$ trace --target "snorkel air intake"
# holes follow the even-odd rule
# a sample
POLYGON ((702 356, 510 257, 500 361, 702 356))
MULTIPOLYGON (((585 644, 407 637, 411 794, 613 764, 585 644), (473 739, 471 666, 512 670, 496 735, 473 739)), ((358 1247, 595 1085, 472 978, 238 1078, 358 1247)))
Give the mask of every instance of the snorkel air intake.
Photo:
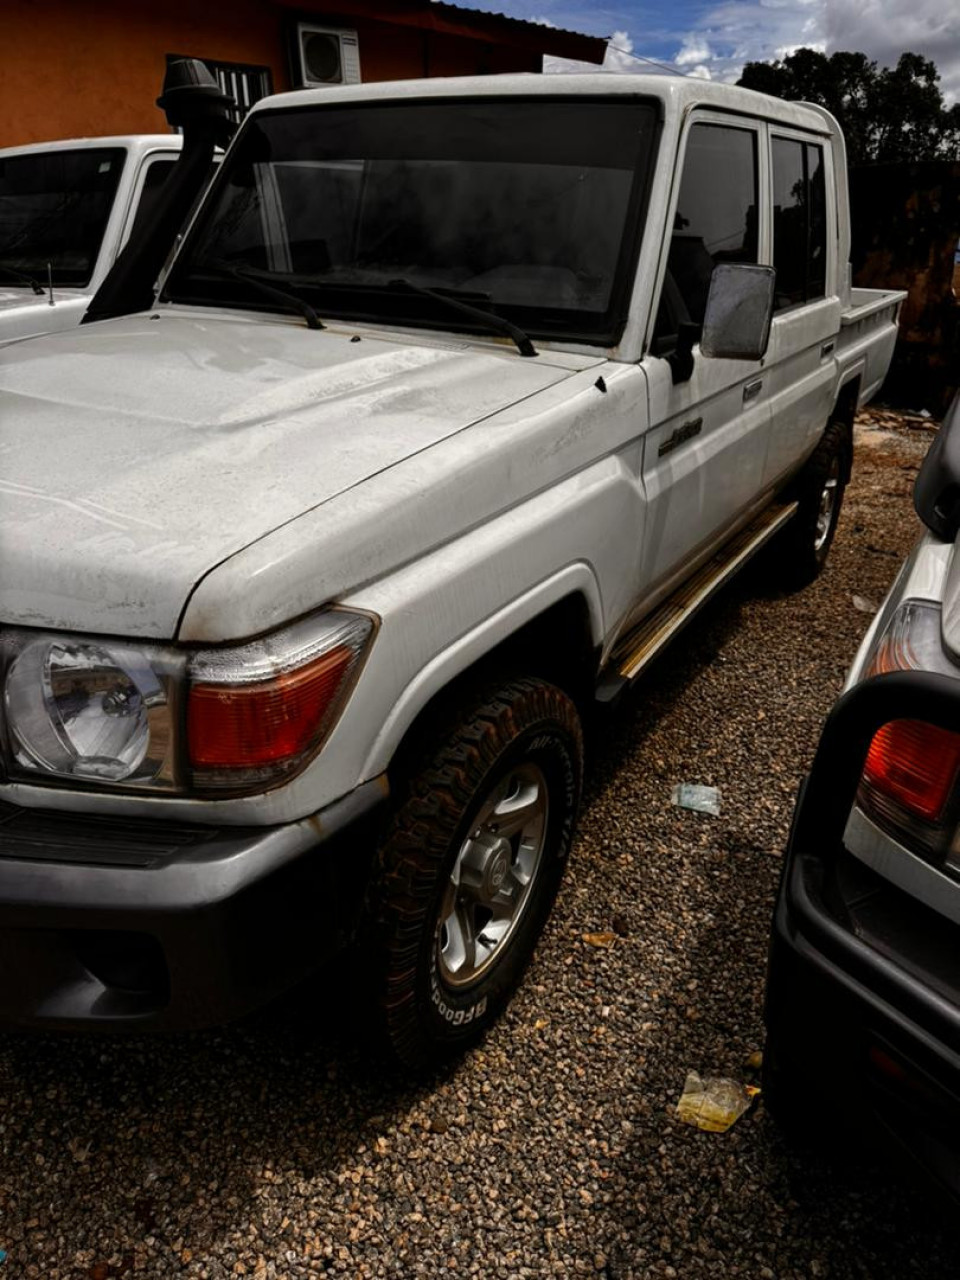
POLYGON ((216 146, 226 147, 236 128, 228 113, 235 101, 222 91, 207 67, 197 59, 174 60, 167 68, 161 97, 157 101, 171 126, 182 130, 184 140, 182 152, 161 190, 151 222, 133 234, 96 293, 83 319, 83 324, 146 310, 153 304, 156 281, 197 198, 209 179, 216 146))

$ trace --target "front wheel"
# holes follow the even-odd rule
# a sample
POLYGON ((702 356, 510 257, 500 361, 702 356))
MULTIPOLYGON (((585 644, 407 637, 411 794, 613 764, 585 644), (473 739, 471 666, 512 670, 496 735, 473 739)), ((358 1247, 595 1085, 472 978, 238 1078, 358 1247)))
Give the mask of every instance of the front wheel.
POLYGON ((582 782, 582 735, 576 708, 564 692, 541 680, 519 679, 475 698, 424 752, 381 844, 370 902, 366 948, 381 1031, 393 1053, 408 1066, 420 1067, 444 1061, 478 1039, 499 1013, 519 983, 555 897, 571 843, 582 782))

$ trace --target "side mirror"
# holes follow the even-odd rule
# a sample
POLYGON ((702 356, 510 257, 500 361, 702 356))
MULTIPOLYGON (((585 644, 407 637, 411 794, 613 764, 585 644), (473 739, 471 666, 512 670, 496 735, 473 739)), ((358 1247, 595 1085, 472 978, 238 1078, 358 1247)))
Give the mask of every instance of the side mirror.
POLYGON ((765 355, 768 346, 774 303, 775 269, 769 266, 738 264, 719 264, 712 272, 700 343, 700 351, 705 357, 758 361, 765 355))

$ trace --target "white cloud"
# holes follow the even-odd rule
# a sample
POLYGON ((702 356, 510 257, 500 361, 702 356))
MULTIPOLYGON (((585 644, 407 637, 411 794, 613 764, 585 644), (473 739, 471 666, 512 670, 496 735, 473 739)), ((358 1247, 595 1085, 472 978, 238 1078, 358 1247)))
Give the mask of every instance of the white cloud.
MULTIPOLYGON (((556 72, 586 70, 620 73, 656 73, 659 68, 644 59, 672 65, 679 72, 700 78, 736 82, 746 62, 778 60, 805 46, 829 53, 839 50, 861 51, 881 65, 894 66, 901 53, 909 49, 933 60, 941 73, 941 86, 949 102, 960 99, 960 0, 717 0, 700 11, 693 28, 657 32, 654 44, 651 34, 631 36, 625 30, 613 33, 602 68, 560 59, 545 59, 545 70, 556 72)), ((585 7, 581 16, 565 4, 561 16, 548 0, 540 0, 545 10, 558 16, 558 25, 586 31, 597 31, 598 11, 585 7)))
POLYGON ((828 0, 824 26, 828 51, 857 48, 882 65, 894 66, 902 52, 909 50, 931 59, 937 66, 941 76, 941 86, 951 99, 960 98, 960 8, 954 0, 828 0))
POLYGON ((881 65, 893 66, 906 49, 934 60, 941 74, 941 86, 949 102, 960 98, 960 4, 955 0, 722 0, 705 12, 696 28, 677 36, 678 50, 672 57, 678 69, 701 76, 706 69, 712 78, 735 82, 745 62, 782 59, 804 46, 828 53, 840 50, 861 51, 881 65))
POLYGON ((615 31, 609 39, 603 64, 599 66, 568 59, 549 57, 544 57, 544 73, 559 74, 582 72, 598 72, 618 74, 656 73, 658 68, 633 55, 634 43, 627 31, 615 31))
POLYGON ((703 63, 712 59, 715 55, 709 44, 705 41, 695 36, 686 36, 682 47, 673 60, 679 68, 703 63))

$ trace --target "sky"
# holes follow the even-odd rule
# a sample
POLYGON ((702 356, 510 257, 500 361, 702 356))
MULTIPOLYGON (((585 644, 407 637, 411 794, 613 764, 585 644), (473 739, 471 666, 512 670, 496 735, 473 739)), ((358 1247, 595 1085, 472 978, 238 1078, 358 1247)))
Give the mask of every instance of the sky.
MULTIPOLYGON (((831 53, 837 50, 862 51, 881 65, 895 65, 900 53, 907 49, 932 59, 941 73, 941 86, 949 102, 960 100, 960 0, 609 0, 592 6, 588 0, 457 0, 465 6, 501 12, 510 16, 611 38, 605 69, 612 71, 656 70, 635 56, 653 59, 680 73, 724 81, 736 81, 745 61, 780 59, 803 45, 831 53)), ((548 60, 547 70, 579 69, 548 60)))

